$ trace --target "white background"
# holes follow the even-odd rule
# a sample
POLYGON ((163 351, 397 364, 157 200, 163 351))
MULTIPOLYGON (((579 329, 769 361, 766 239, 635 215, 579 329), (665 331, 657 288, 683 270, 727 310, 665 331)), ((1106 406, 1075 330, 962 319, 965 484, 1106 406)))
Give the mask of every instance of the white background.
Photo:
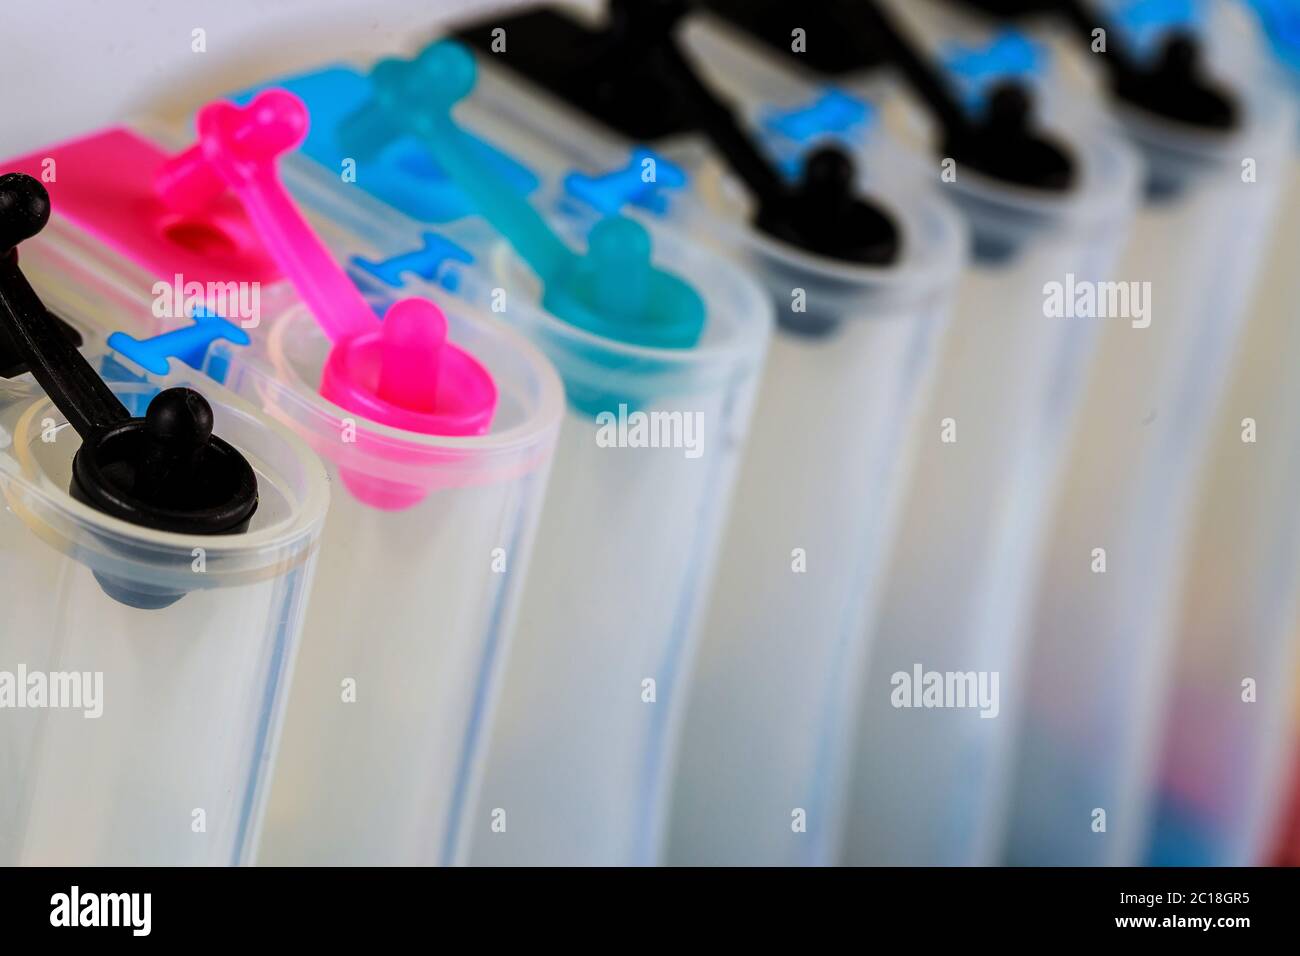
POLYGON ((0 156, 13 155, 117 122, 136 113, 155 111, 189 116, 202 102, 279 74, 344 58, 418 49, 453 17, 472 18, 520 4, 520 0, 0 0, 0 156), (192 52, 192 30, 206 30, 206 53, 192 52))

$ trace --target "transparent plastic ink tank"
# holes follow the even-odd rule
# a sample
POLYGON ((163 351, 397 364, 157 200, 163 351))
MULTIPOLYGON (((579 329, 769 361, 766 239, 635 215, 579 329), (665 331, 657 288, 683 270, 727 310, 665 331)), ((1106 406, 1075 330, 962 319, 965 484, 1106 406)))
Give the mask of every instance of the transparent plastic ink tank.
POLYGON ((869 648, 842 854, 849 864, 967 865, 996 860, 1001 803, 1010 772, 1021 661, 1028 639, 1026 620, 1065 442, 1103 323, 1095 315, 1048 307, 1049 288, 1074 301, 1074 289, 1110 279, 1135 210, 1139 174, 1138 157, 1098 109, 1064 82, 1045 45, 1015 31, 970 31, 945 38, 946 18, 921 31, 899 31, 956 114, 985 115, 996 96, 1027 104, 1030 132, 1062 166, 982 167, 928 146, 942 134, 947 113, 909 96, 876 65, 848 76, 815 74, 715 18, 690 23, 686 36, 697 58, 733 97, 743 101, 771 151, 795 163, 818 143, 836 142, 867 167, 886 148, 901 154, 897 164, 953 202, 971 228, 973 257, 960 283, 953 318, 939 344, 939 366, 912 440, 917 454, 885 578, 879 613, 868 625, 869 648), (955 711, 898 707, 900 674, 910 682, 918 665, 925 671, 981 675, 991 699, 955 711), (919 107, 928 125, 927 135, 914 135, 907 120, 919 107))
MULTIPOLYGON (((1210 464, 1200 499, 1178 614, 1171 694, 1164 721, 1157 796, 1146 859, 1150 864, 1249 866, 1272 862, 1277 828, 1287 808, 1287 788, 1295 769, 1296 604, 1300 586, 1300 533, 1290 498, 1300 474, 1300 398, 1293 369, 1300 347, 1297 335, 1297 282, 1294 265, 1300 255, 1300 221, 1290 212, 1300 205, 1300 135, 1293 131, 1290 159, 1260 177, 1285 177, 1278 225, 1270 239, 1230 387, 1215 420, 1210 464)), ((1275 45, 1280 87, 1289 91, 1293 105, 1300 100, 1300 79, 1295 10, 1268 0, 1255 3, 1275 45)))
MULTIPOLYGON (((838 157, 825 157, 812 180, 850 187, 868 229, 855 235, 886 240, 839 258, 795 248, 770 217, 760 231, 749 224, 743 192, 702 149, 698 139, 651 145, 660 156, 687 172, 695 191, 660 190, 664 203, 631 214, 706 241, 756 274, 776 309, 779 329, 768 360, 721 559, 713 616, 706 619, 697 682, 683 732, 682 782, 690 788, 720 785, 686 816, 712 835, 694 845, 714 858, 750 841, 751 805, 779 792, 776 802, 788 807, 783 786, 806 792, 823 788, 819 754, 830 751, 836 764, 843 763, 847 714, 855 699, 856 679, 844 681, 846 661, 860 661, 874 569, 906 454, 902 440, 950 300, 965 235, 941 200, 885 193, 876 183, 893 182, 882 167, 845 181, 838 157), (788 732, 770 739, 776 749, 723 780, 742 740, 763 738, 768 727, 748 724, 751 695, 761 695, 788 732), (802 546, 832 573, 804 578, 790 572, 794 549, 802 546), (709 817, 724 804, 745 809, 739 830, 709 817), (789 686, 773 697, 765 680, 783 673, 789 686), (857 256, 898 262, 863 266, 857 256)), ((458 106, 458 117, 489 143, 510 143, 517 156, 545 152, 523 143, 544 143, 590 178, 625 165, 641 146, 604 129, 480 57, 484 82, 458 106)), ((535 163, 537 205, 593 219, 559 174, 535 163)), ((762 187, 772 215, 772 174, 759 170, 748 188, 762 187)), ((817 835, 815 853, 829 854, 828 830, 817 835)), ((786 850, 764 844, 763 860, 786 850)), ((640 837, 648 847, 659 841, 653 830, 640 837)), ((481 845, 505 843, 489 835, 481 845)))
MULTIPOLYGON (((5 669, 102 675, 102 714, 89 720, 79 708, 10 712, 4 738, 19 745, 18 763, 7 763, 5 827, 0 828, 0 853, 10 865, 226 865, 251 862, 264 812, 270 773, 328 496, 325 474, 314 456, 291 433, 228 392, 192 374, 154 381, 113 383, 114 393, 127 405, 147 402, 162 386, 187 385, 201 389, 213 406, 216 430, 243 451, 258 475, 259 507, 246 533, 207 539, 150 531, 97 513, 66 494, 77 437, 46 397, 20 381, 7 383, 2 427, 12 442, 0 458, 0 484, 8 506, 0 517, 0 550, 6 623, 0 643, 5 669), (120 582, 139 593, 185 593, 164 609, 133 608, 107 593, 99 578, 120 582)), ((102 367, 113 360, 91 356, 102 367)))
POLYGON ((1107 325, 1087 391, 1047 552, 1026 679, 1028 692, 1007 829, 1007 861, 1019 864, 1136 864, 1143 858, 1151 816, 1163 711, 1168 701, 1179 592, 1193 528, 1194 506, 1219 412, 1283 180, 1274 174, 1244 175, 1243 156, 1263 170, 1284 168, 1295 129, 1278 89, 1255 76, 1259 58, 1222 56, 1218 38, 1228 33, 1212 28, 1204 32, 1201 82, 1208 85, 1206 123, 1162 117, 1140 103, 1116 99, 1116 114, 1146 161, 1145 201, 1117 274, 1150 289, 1151 321, 1116 321, 1107 325), (1091 829, 1098 809, 1107 813, 1104 839, 1091 829), (1227 90, 1232 109, 1223 110, 1218 89, 1227 90))
POLYGON ((752 281, 721 259, 655 222, 576 209, 557 188, 566 165, 544 142, 509 156, 482 129, 460 126, 464 103, 475 87, 473 61, 463 49, 443 44, 410 61, 386 60, 369 69, 336 69, 282 80, 285 87, 303 97, 324 122, 304 148, 311 161, 294 163, 287 181, 303 202, 381 247, 379 257, 354 264, 358 278, 376 288, 437 284, 491 311, 534 341, 561 372, 568 400, 555 467, 492 740, 487 777, 474 819, 474 863, 653 863, 659 859, 667 787, 700 612, 770 329, 771 307, 752 281), (384 171, 365 191, 340 184, 330 169, 343 148, 384 171), (519 157, 547 177, 545 190, 514 189, 519 157))
MULTIPOLYGON (((973 36, 969 51, 961 75, 982 84, 957 83, 956 64, 929 52, 918 53, 934 84, 952 100, 938 117, 986 108, 997 83, 1029 84, 1030 132, 1045 158, 1041 169, 1006 169, 957 160, 955 177, 943 177, 943 160, 896 121, 911 107, 885 79, 862 74, 844 89, 809 71, 804 57, 785 58, 714 18, 699 18, 686 25, 684 39, 712 82, 740 104, 772 154, 794 165, 829 142, 850 151, 858 166, 871 170, 883 165, 899 180, 951 200, 970 225, 974 256, 958 289, 953 319, 939 342, 939 367, 910 441, 917 454, 879 610, 863 627, 871 662, 864 661, 863 703, 845 737, 861 737, 850 759, 856 766, 846 812, 846 852, 849 862, 952 864, 986 859, 997 850, 993 831, 1009 756, 1011 719, 982 721, 970 732, 954 722, 973 715, 901 712, 891 706, 891 676, 918 661, 979 660, 985 669, 1007 677, 998 698, 1012 710, 1013 674, 1024 644, 1023 613, 1033 586, 1034 556, 1065 431, 1099 328, 1086 317, 1044 315, 1044 284, 1108 278, 1132 212, 1137 181, 1137 160, 1115 132, 1067 98, 1037 50, 1029 49, 1029 73, 1006 75, 1006 45, 1031 46, 1024 38, 973 36)), ((827 860, 839 857, 837 840, 819 835, 827 860)), ((800 846, 810 829, 787 839, 791 848, 800 846)))
MULTIPOLYGON (((252 860, 328 497, 325 473, 303 442, 252 406, 195 373, 136 376, 94 345, 78 344, 54 319, 17 264, 14 246, 41 229, 49 215, 49 196, 35 179, 10 173, 0 178, 0 333, 7 372, 0 382, 0 491, 7 507, 0 515, 0 669, 21 685, 24 706, 7 712, 0 739, 6 774, 0 790, 0 859, 11 865, 231 865, 252 860)), ((74 312, 71 325, 89 329, 74 312)))
POLYGON ((460 862, 467 849, 470 801, 482 772, 491 709, 544 490, 563 397, 553 373, 528 346, 507 330, 484 323, 457 303, 446 302, 452 337, 490 369, 501 393, 491 432, 469 437, 419 435, 360 419, 320 397, 317 389, 330 344, 304 309, 289 311, 268 328, 257 357, 230 353, 229 387, 258 399, 267 410, 292 425, 326 462, 331 478, 341 486, 325 524, 318 587, 305 628, 261 859, 268 864, 426 864, 460 862), (374 488, 402 507, 374 507, 374 488))

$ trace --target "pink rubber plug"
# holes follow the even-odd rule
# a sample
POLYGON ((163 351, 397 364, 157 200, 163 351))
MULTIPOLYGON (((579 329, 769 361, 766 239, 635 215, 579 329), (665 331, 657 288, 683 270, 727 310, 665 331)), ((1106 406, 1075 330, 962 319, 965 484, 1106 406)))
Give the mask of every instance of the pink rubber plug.
POLYGON ((429 434, 469 436, 486 433, 496 401, 496 389, 490 376, 472 356, 446 342, 446 319, 437 306, 427 300, 406 299, 392 305, 378 329, 333 347, 322 372, 320 394, 339 406, 395 428, 429 434))
MULTIPOLYGON (((230 189, 241 202, 270 256, 288 277, 333 345, 321 374, 320 395, 342 408, 385 426, 429 435, 467 436, 484 434, 490 428, 498 393, 490 373, 470 354, 447 341, 447 320, 439 308, 427 299, 407 298, 392 305, 381 322, 307 222, 279 179, 275 163, 280 154, 299 145, 307 133, 309 117, 305 104, 290 92, 274 88, 258 94, 246 107, 220 101, 204 107, 197 116, 198 143, 164 163, 154 183, 160 198, 175 210, 190 213, 201 211, 230 189)), ((341 469, 342 480, 358 499, 378 508, 397 510, 422 501, 427 489, 341 469)))

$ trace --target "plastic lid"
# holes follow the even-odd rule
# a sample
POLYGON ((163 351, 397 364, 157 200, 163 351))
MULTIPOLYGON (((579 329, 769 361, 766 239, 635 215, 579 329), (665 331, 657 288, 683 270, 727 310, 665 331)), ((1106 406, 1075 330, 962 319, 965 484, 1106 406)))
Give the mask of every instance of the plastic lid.
POLYGON ((1102 9, 1094 0, 953 0, 998 16, 1011 17, 1044 13, 1058 13, 1073 27, 1079 42, 1093 45, 1095 31, 1104 31, 1107 47, 1101 61, 1108 71, 1112 88, 1118 99, 1154 115, 1207 130, 1230 131, 1240 124, 1240 108, 1233 94, 1210 79, 1202 68, 1203 47, 1198 36, 1200 28, 1197 5, 1191 0, 1126 0, 1111 10, 1102 9))
POLYGON ((387 59, 377 64, 370 75, 375 99, 340 125, 339 138, 357 156, 371 155, 399 136, 413 135, 473 202, 476 210, 503 235, 543 283, 543 307, 575 326, 618 341, 659 348, 690 348, 700 339, 706 318, 703 300, 686 282, 653 266, 651 238, 642 225, 621 216, 606 217, 591 230, 586 253, 575 253, 551 230, 541 215, 490 168, 477 161, 471 141, 451 116, 450 109, 473 89, 477 78, 473 56, 460 44, 445 41, 432 45, 414 60, 387 59))
POLYGON ((978 90, 977 108, 972 112, 944 71, 920 51, 917 44, 874 0, 863 0, 856 4, 838 3, 843 28, 861 30, 871 35, 933 115, 943 130, 943 154, 1003 182, 1056 194, 1076 187, 1078 179, 1077 158, 1066 148, 1040 132, 1035 121, 1034 99, 1022 71, 1005 71, 1006 48, 982 51, 984 79, 978 90))
POLYGON ((276 157, 303 142, 310 121, 305 105, 293 94, 279 89, 264 91, 243 107, 225 101, 210 104, 197 115, 198 144, 163 164, 156 183, 159 196, 176 210, 191 213, 203 210, 229 189, 239 198, 270 256, 288 277, 334 346, 321 385, 322 395, 342 407, 388 426, 437 435, 478 435, 489 430, 498 393, 490 374, 475 358, 446 340, 446 318, 435 304, 425 299, 406 298, 390 307, 382 323, 310 227, 278 178, 276 157))
POLYGON ((0 326, 11 347, 83 440, 74 460, 70 495, 110 516, 156 530, 197 534, 230 534, 245 531, 258 505, 257 482, 251 466, 236 449, 212 433, 212 409, 200 393, 186 388, 167 389, 154 397, 142 419, 132 416, 54 322, 18 267, 16 246, 43 229, 50 215, 49 195, 37 180, 22 174, 0 175, 0 326))

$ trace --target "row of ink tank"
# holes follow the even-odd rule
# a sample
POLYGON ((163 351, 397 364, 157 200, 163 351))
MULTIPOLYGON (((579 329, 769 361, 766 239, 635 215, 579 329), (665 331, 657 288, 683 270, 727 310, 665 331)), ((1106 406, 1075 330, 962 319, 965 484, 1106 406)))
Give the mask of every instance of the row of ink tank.
POLYGON ((1295 264, 1300 253, 1300 5, 1292 0, 612 0, 606 8, 527 7, 413 39, 407 56, 258 78, 186 116, 118 124, 0 161, 0 864, 1249 864, 1300 858, 1300 833, 1284 834, 1299 751, 1296 598, 1300 590, 1300 331, 1295 264))

